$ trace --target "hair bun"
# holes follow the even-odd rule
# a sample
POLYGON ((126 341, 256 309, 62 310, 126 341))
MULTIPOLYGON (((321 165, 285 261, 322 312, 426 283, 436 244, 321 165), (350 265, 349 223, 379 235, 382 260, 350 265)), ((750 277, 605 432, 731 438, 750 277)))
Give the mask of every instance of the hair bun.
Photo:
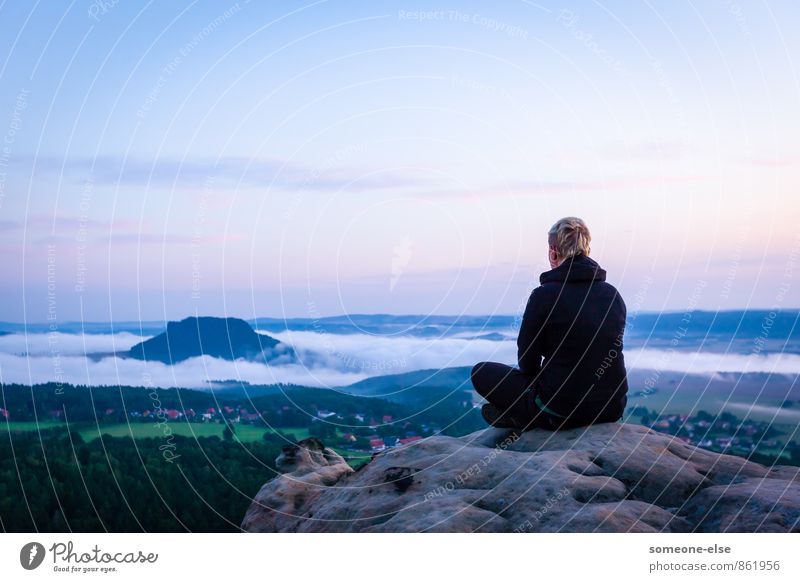
POLYGON ((558 255, 563 259, 569 258, 578 255, 589 255, 590 249, 591 236, 588 228, 584 221, 576 217, 565 217, 556 222, 551 228, 548 234, 549 242, 550 246, 555 248, 558 255))

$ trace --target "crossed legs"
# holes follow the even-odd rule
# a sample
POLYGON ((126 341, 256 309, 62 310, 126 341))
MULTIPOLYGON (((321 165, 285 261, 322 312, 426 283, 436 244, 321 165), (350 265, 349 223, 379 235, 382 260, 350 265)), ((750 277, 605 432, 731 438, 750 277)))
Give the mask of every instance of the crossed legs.
POLYGON ((533 378, 524 374, 518 369, 504 364, 493 362, 480 362, 472 368, 471 377, 472 383, 476 391, 491 404, 507 414, 523 422, 528 422, 534 414, 530 404, 529 390, 533 378))

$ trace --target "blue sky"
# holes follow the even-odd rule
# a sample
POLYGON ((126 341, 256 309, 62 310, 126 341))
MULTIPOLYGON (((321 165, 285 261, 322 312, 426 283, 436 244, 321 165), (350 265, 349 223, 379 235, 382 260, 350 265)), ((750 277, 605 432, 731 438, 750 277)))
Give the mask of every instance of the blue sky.
POLYGON ((721 309, 799 305, 791 282, 800 254, 797 190, 800 184, 799 45, 800 8, 791 2, 641 2, 330 2, 310 3, 4 2, 0 9, 0 227, 4 272, 0 285, 0 320, 173 319, 196 313, 243 316, 315 316, 349 312, 428 313, 516 313, 545 265, 545 231, 562 215, 582 215, 594 232, 593 254, 630 303, 647 310, 721 309))

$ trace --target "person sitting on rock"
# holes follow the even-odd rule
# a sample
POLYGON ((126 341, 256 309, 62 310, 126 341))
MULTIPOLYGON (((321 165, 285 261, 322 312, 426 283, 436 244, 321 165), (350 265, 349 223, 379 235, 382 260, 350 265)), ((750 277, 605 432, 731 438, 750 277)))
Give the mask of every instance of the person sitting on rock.
POLYGON ((475 390, 489 403, 482 407, 483 418, 493 426, 518 429, 541 428, 552 430, 616 421, 622 417, 627 401, 627 379, 622 350, 627 308, 618 291, 606 281, 606 272, 590 257, 590 232, 583 220, 569 216, 555 223, 548 234, 550 270, 541 274, 539 287, 535 288, 528 299, 518 337, 518 368, 495 362, 481 362, 472 367, 471 378, 475 390))

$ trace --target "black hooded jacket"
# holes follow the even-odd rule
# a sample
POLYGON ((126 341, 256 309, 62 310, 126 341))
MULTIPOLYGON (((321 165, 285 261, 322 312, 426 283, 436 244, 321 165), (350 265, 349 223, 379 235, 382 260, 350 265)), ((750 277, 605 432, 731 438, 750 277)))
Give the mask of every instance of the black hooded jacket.
POLYGON ((522 321, 518 339, 518 361, 521 372, 533 377, 533 393, 537 407, 560 420, 564 427, 616 421, 622 416, 627 402, 627 381, 622 349, 627 308, 617 290, 605 281, 607 273, 591 258, 580 255, 567 260, 558 267, 540 275, 540 285, 530 295, 522 321))

